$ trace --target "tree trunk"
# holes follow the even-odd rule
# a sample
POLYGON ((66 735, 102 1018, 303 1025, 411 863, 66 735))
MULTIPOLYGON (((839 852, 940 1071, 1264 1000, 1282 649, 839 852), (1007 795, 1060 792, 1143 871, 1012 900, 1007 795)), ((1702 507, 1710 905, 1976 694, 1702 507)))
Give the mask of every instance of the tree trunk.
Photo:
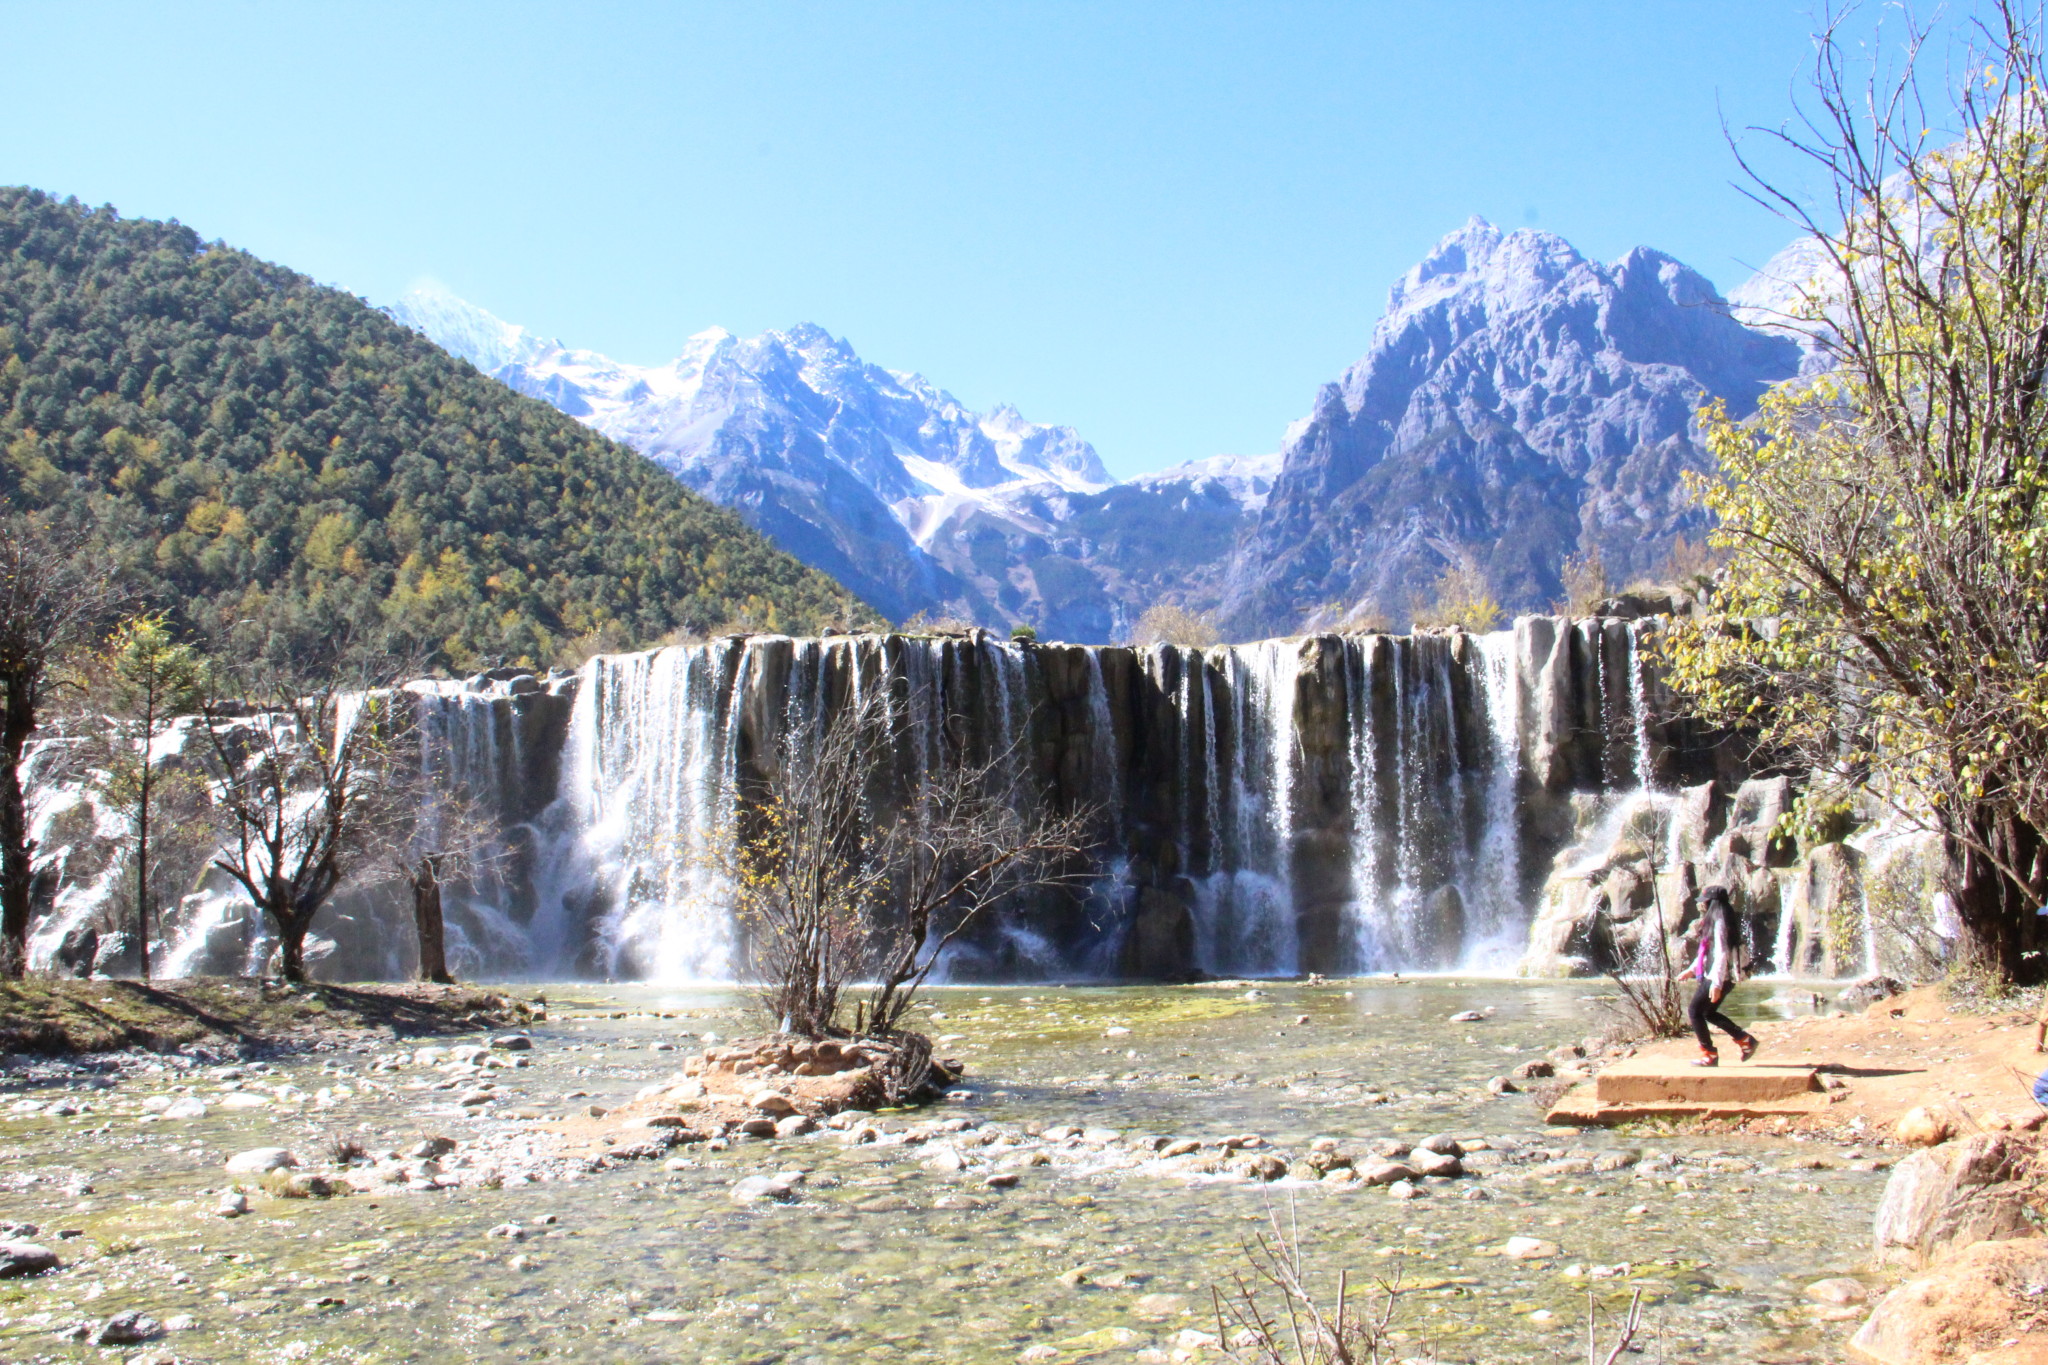
POLYGON ((146 985, 150 980, 150 948, 151 942, 149 861, 151 780, 152 776, 151 751, 154 729, 153 710, 145 720, 137 820, 136 881, 140 975, 146 985))
POLYGON ((279 967, 282 977, 288 982, 301 983, 305 982, 304 957, 304 941, 310 926, 310 916, 304 918, 277 916, 276 921, 279 933, 279 967))
POLYGON ((2048 922, 2036 913, 2048 894, 2048 850, 2038 829, 2016 817, 1980 807, 1968 815, 1971 839, 1997 851, 2000 861, 2026 875, 2027 883, 2017 882, 1971 841, 1953 837, 1945 841, 1948 891, 1962 930, 1961 950, 1965 956, 1997 972, 2002 979, 2025 984, 2048 976, 2040 950, 2048 940, 2048 922))
POLYGON ((446 965, 445 930, 440 882, 431 861, 423 860, 415 869, 413 880, 415 918, 418 938, 420 979, 441 984, 454 984, 446 965))
POLYGON ((27 965, 26 939, 32 911, 34 841, 28 837, 27 812, 20 771, 23 753, 35 723, 33 703, 18 684, 8 687, 4 715, 0 715, 0 975, 17 979, 25 974, 27 965))

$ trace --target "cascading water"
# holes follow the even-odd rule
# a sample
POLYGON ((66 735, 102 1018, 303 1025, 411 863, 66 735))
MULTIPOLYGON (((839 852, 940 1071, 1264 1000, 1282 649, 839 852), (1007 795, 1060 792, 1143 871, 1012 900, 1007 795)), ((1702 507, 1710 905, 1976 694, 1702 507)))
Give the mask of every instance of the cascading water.
POLYGON ((1524 921, 1520 882, 1520 696, 1513 634, 1474 638, 1462 656, 1447 637, 1367 637, 1343 642, 1348 734, 1351 887, 1349 945, 1355 969, 1500 967, 1520 951, 1513 937, 1524 921))
MULTIPOLYGON (((568 807, 578 839, 566 862, 608 892, 609 903, 592 929, 597 964, 608 976, 677 981, 731 979, 734 933, 719 842, 731 827, 736 716, 731 693, 743 687, 751 655, 722 645, 699 645, 593 659, 582 672, 563 771, 561 801, 568 807)), ((557 932, 537 938, 541 962, 561 970, 572 964, 564 919, 554 916, 557 932)))
MULTIPOLYGON (((1208 742, 1203 770, 1213 804, 1205 856, 1189 861, 1208 870, 1190 877, 1197 966, 1206 973, 1235 975, 1287 975, 1299 970, 1299 939, 1292 883, 1296 677, 1300 654, 1292 641, 1271 641, 1190 655, 1187 666, 1207 674, 1212 665, 1209 655, 1221 654, 1221 687, 1234 704, 1223 718, 1210 711, 1203 726, 1208 742), (1230 758, 1227 768, 1215 761, 1217 720, 1226 720, 1230 758)), ((1179 774, 1183 789, 1193 781, 1190 764, 1179 774)), ((1193 719, 1185 712, 1177 718, 1185 730, 1193 719)))
MULTIPOLYGON (((1102 807, 1096 878, 1084 891, 1040 895, 985 934, 961 941, 955 975, 1292 974, 1304 971, 1496 969, 1515 958, 1527 923, 1524 735, 1558 728, 1534 718, 1548 693, 1529 691, 1522 635, 1331 636, 1206 648, 1019 646, 981 637, 750 638, 593 659, 576 679, 553 805, 526 821, 539 851, 522 921, 523 961, 494 963, 501 970, 679 980, 729 978, 740 964, 717 845, 747 787, 741 774, 773 762, 784 731, 797 736, 875 687, 889 687, 899 709, 899 739, 875 760, 883 791, 903 793, 950 755, 1001 756, 1017 800, 1033 808, 1102 807)), ((1634 659, 1604 656, 1634 636, 1592 623, 1558 623, 1593 677, 1564 709, 1594 736, 1592 767, 1618 768, 1605 731, 1631 725, 1644 691, 1634 659)), ((501 716, 452 697, 435 732, 452 774, 508 770, 501 716)), ((1647 729, 1640 729, 1631 775, 1649 770, 1647 729)))

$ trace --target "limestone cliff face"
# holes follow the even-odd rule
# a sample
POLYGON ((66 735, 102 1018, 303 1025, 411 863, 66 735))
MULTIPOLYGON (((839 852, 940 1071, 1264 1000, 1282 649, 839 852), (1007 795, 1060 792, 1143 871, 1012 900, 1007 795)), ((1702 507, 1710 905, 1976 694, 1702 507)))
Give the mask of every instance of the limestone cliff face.
POLYGON ((1152 978, 1512 965, 1522 952, 1529 904, 1553 852, 1573 832, 1573 803, 1653 771, 1710 771, 1717 759, 1638 707, 1650 699, 1630 622, 1529 619, 1497 635, 1314 636, 1204 649, 1011 645, 986 636, 752 637, 595 660, 575 679, 509 680, 435 693, 450 777, 487 787, 522 841, 522 870, 475 891, 466 941, 517 950, 499 969, 628 977, 731 976, 745 956, 744 936, 718 912, 705 840, 773 769, 785 731, 829 719, 861 689, 890 685, 899 699, 903 737, 876 760, 878 800, 901 799, 923 767, 959 753, 972 760, 1007 753, 1017 801, 1050 809, 1096 809, 1097 876, 1083 891, 1035 894, 962 943, 951 970, 971 978, 1152 978))
MULTIPOLYGON (((1027 808, 1095 811, 1091 879, 1082 888, 1024 896, 961 942, 947 968, 962 979, 1171 979, 1459 968, 1557 973, 1597 970, 1634 953, 1660 905, 1672 934, 1683 937, 1699 887, 1716 880, 1735 888, 1764 960, 1801 970, 1853 973, 1866 967, 1848 921, 1866 912, 1871 885, 1898 876, 1896 848, 1861 836, 1807 849, 1782 836, 1791 783, 1745 772, 1739 748, 1676 719, 1643 650, 1653 622, 1533 617, 1500 634, 1319 635, 1203 649, 1015 645, 986 636, 741 637, 593 660, 578 673, 414 684, 431 768, 478 799, 505 831, 506 851, 448 894, 453 960, 466 975, 728 980, 743 970, 748 945, 730 916, 713 846, 780 763, 785 734, 810 735, 868 689, 889 688, 901 723, 896 741, 874 755, 873 800, 900 803, 934 764, 1002 756, 1013 799, 1027 808)), ((398 975, 411 966, 407 904, 394 887, 362 883, 316 923, 321 970, 337 976, 398 975)), ((265 932, 226 885, 203 884, 165 919, 182 971, 235 971, 262 960, 265 932)), ((94 911, 84 886, 59 897, 79 925, 94 911)), ((53 963, 64 934, 38 931, 53 963)), ((59 863, 90 871, 105 859, 78 856, 59 863)))

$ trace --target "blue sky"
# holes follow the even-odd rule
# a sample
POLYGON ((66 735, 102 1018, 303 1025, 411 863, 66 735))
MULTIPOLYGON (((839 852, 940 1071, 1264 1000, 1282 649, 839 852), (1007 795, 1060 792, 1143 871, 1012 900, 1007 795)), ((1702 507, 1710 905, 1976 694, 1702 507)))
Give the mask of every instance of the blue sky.
POLYGON ((1489 4, 911 3, 519 5, 0 4, 0 53, 10 98, 0 178, 184 223, 382 303, 425 276, 514 321, 633 362, 666 360, 688 334, 714 324, 745 333, 810 319, 847 338, 872 362, 920 371, 976 408, 1011 401, 1033 419, 1077 426, 1120 477, 1210 453, 1268 451, 1326 381, 1363 352, 1390 282, 1467 215, 1553 230, 1602 260, 1652 244, 1730 288, 1790 237, 1787 227, 1738 196, 1720 122, 1777 124, 1811 53, 1809 5, 1736 1, 1489 4))

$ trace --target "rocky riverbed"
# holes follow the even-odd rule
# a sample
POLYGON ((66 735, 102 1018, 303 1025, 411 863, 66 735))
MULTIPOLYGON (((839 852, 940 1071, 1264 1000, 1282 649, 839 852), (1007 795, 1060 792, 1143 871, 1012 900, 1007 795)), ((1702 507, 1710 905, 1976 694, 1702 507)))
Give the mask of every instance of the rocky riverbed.
POLYGON ((1157 988, 963 988, 932 992, 920 1023, 969 1073, 940 1103, 918 1110, 691 1119, 686 1061, 754 1028, 744 1000, 729 992, 549 988, 545 1020, 448 1039, 335 1038, 295 1055, 117 1054, 90 1060, 11 1060, 0 1097, 0 1239, 45 1247, 62 1265, 0 1282, 0 1359, 152 1362, 265 1360, 1165 1361, 1215 1359, 1209 1289, 1244 1267, 1241 1247, 1275 1211, 1296 1222, 1319 1275, 1398 1280, 1404 1347, 1420 1360, 1508 1362, 1583 1355, 1588 1302, 1604 1322, 1642 1288, 1652 1348, 1669 1360, 1832 1361, 1856 1300, 1886 1154, 1817 1135, 1743 1139, 1548 1129, 1526 1095, 1491 1093, 1487 1083, 1598 1027, 1583 984, 1376 981, 1157 988))

